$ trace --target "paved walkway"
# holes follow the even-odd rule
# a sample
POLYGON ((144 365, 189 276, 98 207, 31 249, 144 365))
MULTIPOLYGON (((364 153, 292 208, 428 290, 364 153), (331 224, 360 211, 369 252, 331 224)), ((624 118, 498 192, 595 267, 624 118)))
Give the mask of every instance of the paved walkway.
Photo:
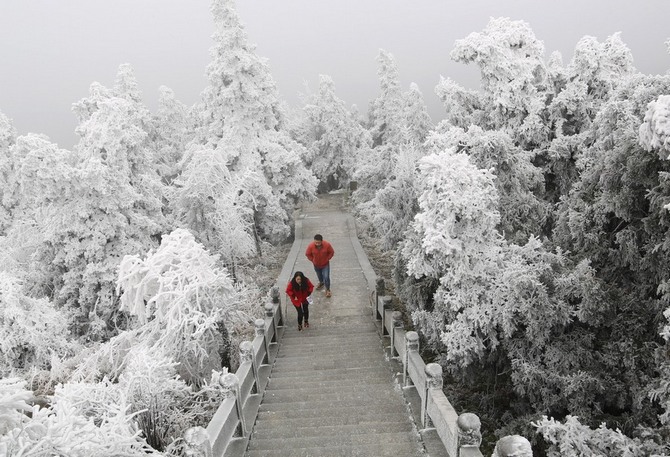
POLYGON ((296 311, 281 289, 287 324, 262 402, 246 455, 251 456, 426 456, 425 451, 401 391, 394 379, 394 368, 385 351, 373 318, 369 300, 375 282, 371 267, 356 237, 354 221, 350 214, 336 203, 343 201, 341 195, 329 195, 304 208, 296 222, 296 240, 282 272, 282 279, 288 280, 297 269, 317 284, 316 274, 303 253, 314 234, 319 233, 334 246, 335 256, 331 262, 331 298, 325 297, 324 291, 314 291, 314 303, 310 308, 310 328, 298 333, 296 311))

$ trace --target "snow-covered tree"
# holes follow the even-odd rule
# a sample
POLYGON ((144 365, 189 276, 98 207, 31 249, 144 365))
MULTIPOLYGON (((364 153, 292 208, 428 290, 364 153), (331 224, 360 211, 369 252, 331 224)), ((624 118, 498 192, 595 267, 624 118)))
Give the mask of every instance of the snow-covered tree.
POLYGON ((602 106, 593 120, 593 142, 578 160, 579 179, 559 205, 553 242, 569 251, 574 263, 587 259, 607 292, 599 305, 590 308, 588 332, 599 342, 595 354, 601 365, 597 372, 598 381, 609 393, 598 398, 602 409, 620 411, 621 417, 634 417, 639 422, 653 425, 657 419, 648 404, 650 392, 658 387, 655 378, 667 360, 662 351, 648 350, 664 344, 659 334, 658 323, 667 304, 667 285, 669 280, 670 260, 668 254, 670 218, 665 207, 670 199, 669 169, 665 151, 651 147, 648 126, 642 126, 651 102, 670 92, 670 77, 634 75, 623 82, 602 106))
POLYGON ((131 457, 148 456, 161 456, 162 454, 152 450, 141 437, 141 431, 134 424, 137 414, 128 412, 129 405, 122 400, 118 402, 106 402, 104 413, 94 417, 79 413, 80 404, 91 400, 85 397, 71 398, 63 397, 61 391, 57 390, 48 409, 32 404, 32 392, 25 389, 25 382, 17 378, 0 379, 0 417, 4 418, 0 426, 0 454, 9 457, 19 457, 29 455, 65 455, 75 457, 104 457, 112 455, 121 455, 131 457))
MULTIPOLYGON (((172 199, 174 215, 179 222, 190 229, 209 251, 218 253, 235 276, 235 265, 242 259, 252 256, 257 250, 255 239, 254 212, 245 203, 246 195, 259 194, 258 190, 252 191, 252 186, 262 186, 269 187, 261 175, 250 171, 247 176, 233 175, 226 166, 227 162, 221 153, 205 148, 196 150, 194 145, 192 150, 188 152, 187 165, 175 183, 172 199)), ((266 195, 272 196, 271 189, 267 189, 266 195)))
POLYGON ((399 134, 402 124, 402 117, 404 110, 404 102, 396 63, 392 54, 380 48, 377 60, 379 65, 377 73, 379 77, 381 93, 371 104, 368 116, 371 127, 370 130, 373 142, 373 147, 377 147, 388 143, 392 143, 396 141, 395 136, 399 134))
POLYGON ((667 159, 670 152, 670 95, 660 95, 657 99, 649 103, 645 115, 643 124, 639 127, 640 144, 647 150, 655 149, 667 159))
POLYGON ((13 193, 15 188, 14 165, 12 157, 11 148, 16 140, 16 131, 9 118, 0 111, 0 234, 4 234, 11 221, 11 215, 12 209, 15 203, 13 193))
MULTIPOLYGON (((547 79, 547 72, 543 59, 544 47, 541 41, 537 39, 527 23, 520 21, 513 21, 508 18, 491 18, 484 30, 457 41, 450 57, 456 62, 475 63, 480 69, 485 109, 488 115, 487 124, 480 127, 491 129, 505 129, 525 148, 533 147, 547 140, 548 130, 542 119, 547 79)), ((476 108, 476 103, 464 108, 471 111, 476 108)), ((445 88, 437 92, 454 92, 445 88)))
POLYGON ((334 83, 329 76, 321 75, 319 85, 318 93, 311 96, 303 108, 307 118, 307 128, 310 133, 310 139, 308 163, 312 171, 320 181, 320 189, 326 191, 348 186, 361 159, 359 156, 369 153, 371 142, 369 134, 358 122, 346 107, 344 101, 336 96, 334 83))
POLYGON ((372 103, 369 112, 370 133, 373 139, 373 149, 368 153, 361 154, 360 165, 354 176, 359 185, 354 197, 358 205, 371 201, 380 190, 386 187, 395 179, 394 170, 403 148, 418 151, 431 126, 431 121, 421 93, 417 85, 413 83, 406 94, 401 91, 397 68, 393 56, 381 49, 378 58, 379 66, 378 73, 380 81, 381 93, 372 103))
POLYGON ((160 248, 143 260, 136 255, 124 257, 119 270, 118 290, 121 294, 121 308, 131 313, 142 325, 143 339, 150 342, 152 350, 159 351, 179 362, 179 370, 182 377, 192 383, 200 383, 207 378, 224 344, 224 337, 248 323, 253 317, 252 309, 241 307, 244 302, 240 291, 234 285, 226 270, 217 266, 217 258, 208 253, 185 229, 178 229, 163 237, 160 248))
POLYGON ((418 145, 422 144, 433 127, 433 124, 429 114, 421 91, 416 83, 411 83, 408 92, 404 93, 404 106, 402 124, 404 129, 408 130, 409 137, 412 144, 418 145))
POLYGON ((477 126, 471 126, 466 130, 451 128, 443 133, 436 133, 430 136, 426 146, 428 150, 438 151, 452 148, 468 155, 472 163, 482 169, 491 170, 496 177, 495 183, 499 199, 498 210, 501 216, 499 229, 508 240, 524 244, 532 234, 540 234, 548 213, 548 208, 540 199, 543 194, 543 177, 540 169, 532 165, 533 154, 518 147, 507 133, 500 131, 486 131, 477 126))
POLYGON ((621 40, 617 33, 601 44, 593 37, 584 37, 577 43, 572 60, 566 68, 561 68, 560 55, 554 54, 549 67, 549 77, 551 89, 549 90, 548 121, 552 125, 553 137, 545 151, 538 155, 539 159, 544 162, 548 199, 558 201, 560 197, 567 194, 572 184, 578 180, 577 162, 591 144, 595 135, 591 127, 595 117, 605 102, 615 94, 618 86, 626 84, 628 79, 635 74, 630 51, 621 40))
POLYGON ((546 442, 550 443, 546 456, 551 457, 571 457, 594 456, 622 457, 645 456, 664 457, 670 452, 668 446, 654 442, 650 437, 636 438, 631 438, 622 433, 620 429, 612 430, 603 423, 595 430, 581 423, 577 416, 567 415, 564 424, 552 418, 542 417, 542 419, 533 424, 546 442))
POLYGON ((0 376, 5 377, 21 375, 29 369, 49 369, 52 355, 63 357, 67 355, 72 346, 68 341, 67 322, 64 315, 59 312, 46 298, 33 298, 26 295, 21 283, 18 279, 5 272, 0 272, 0 376))
POLYGON ((267 198, 262 194, 254 195, 250 201, 260 234, 277 242, 289 234, 288 220, 296 201, 313 197, 316 187, 316 179, 305 167, 303 161, 306 152, 303 146, 291 139, 284 125, 282 107, 279 101, 276 86, 265 61, 256 55, 254 47, 247 42, 246 34, 234 8, 233 0, 213 0, 211 9, 216 29, 213 36, 215 43, 211 50, 212 60, 207 68, 208 85, 202 93, 202 103, 198 108, 200 116, 194 141, 223 154, 226 158, 228 168, 235 174, 245 175, 250 171, 260 172, 277 198, 267 198))
MULTIPOLYGON (((114 96, 102 86, 93 84, 90 98, 81 101, 75 108, 83 120, 77 130, 81 138, 74 152, 60 150, 42 137, 31 135, 18 138, 14 155, 18 172, 17 181, 22 191, 20 203, 21 218, 14 222, 10 235, 17 239, 23 236, 25 227, 31 228, 37 240, 29 243, 35 247, 28 279, 36 286, 34 293, 51 297, 72 312, 73 325, 77 334, 89 332, 89 322, 98 318, 108 323, 116 307, 114 292, 115 271, 123 255, 147 250, 156 244, 153 238, 162 231, 161 190, 157 175, 153 170, 152 155, 146 141, 147 134, 143 129, 146 119, 133 102, 114 96)), ((104 333, 90 336, 94 338, 103 337, 104 333)))
POLYGON ((158 172, 164 182, 171 183, 179 171, 178 165, 184 156, 187 145, 192 140, 193 128, 189 110, 185 105, 176 99, 173 91, 165 86, 160 86, 159 91, 158 108, 156 114, 153 118, 154 132, 152 140, 156 155, 158 172))

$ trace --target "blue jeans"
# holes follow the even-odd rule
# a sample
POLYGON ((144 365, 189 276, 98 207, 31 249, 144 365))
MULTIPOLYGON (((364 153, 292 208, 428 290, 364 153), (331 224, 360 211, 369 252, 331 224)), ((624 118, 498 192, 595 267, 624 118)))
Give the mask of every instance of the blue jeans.
POLYGON ((330 290, 330 266, 329 264, 324 267, 320 268, 314 266, 315 271, 319 282, 324 284, 326 290, 330 290))

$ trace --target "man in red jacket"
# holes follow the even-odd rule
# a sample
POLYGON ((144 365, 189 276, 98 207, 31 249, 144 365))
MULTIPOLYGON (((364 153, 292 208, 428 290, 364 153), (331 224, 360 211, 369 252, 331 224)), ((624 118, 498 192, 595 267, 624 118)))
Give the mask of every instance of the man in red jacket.
POLYGON ((313 241, 308 246, 305 253, 306 257, 312 262, 319 281, 316 289, 321 289, 324 285, 326 290, 325 294, 327 298, 331 296, 330 285, 330 268, 329 261, 334 255, 334 250, 331 244, 323 239, 322 235, 316 234, 313 241))

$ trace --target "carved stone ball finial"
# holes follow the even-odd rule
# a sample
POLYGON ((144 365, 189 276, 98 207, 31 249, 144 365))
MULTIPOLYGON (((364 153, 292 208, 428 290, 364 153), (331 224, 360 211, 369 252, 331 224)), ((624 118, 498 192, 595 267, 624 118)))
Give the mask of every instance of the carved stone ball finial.
POLYGON ((406 339, 407 348, 408 352, 414 351, 418 351, 419 349, 419 336, 417 332, 413 331, 408 331, 405 337, 406 339))
POLYGON ((184 452, 187 457, 211 457, 212 453, 208 434, 205 428, 199 426, 188 428, 184 434, 185 449, 184 452))
POLYGON ((481 430, 481 422, 478 416, 472 413, 462 413, 457 420, 459 442, 459 446, 471 446, 480 447, 482 439, 481 430))
POLYGON ((271 303, 267 303, 264 308, 266 317, 272 317, 274 314, 274 305, 271 303))
POLYGON ((394 311, 392 314, 392 319, 393 327, 397 328, 401 328, 403 325, 402 313, 399 311, 394 311))
POLYGON ((425 372, 427 376, 426 382, 428 389, 442 389, 443 385, 442 368, 439 364, 435 363, 430 363, 425 366, 425 372))
POLYGON ((265 320, 260 318, 255 320, 254 324, 255 328, 255 335, 258 336, 263 336, 265 332, 265 320))
POLYGON ((532 457, 533 455, 530 443, 526 438, 519 435, 509 435, 511 436, 506 436, 497 441, 494 451, 493 457, 532 457))
POLYGON ((240 359, 241 363, 247 362, 251 362, 253 358, 253 343, 249 341, 242 341, 240 344, 240 359))
POLYGON ((231 373, 227 373, 222 375, 219 379, 219 384, 221 385, 224 397, 229 398, 236 395, 236 393, 239 387, 239 379, 235 374, 231 373))

